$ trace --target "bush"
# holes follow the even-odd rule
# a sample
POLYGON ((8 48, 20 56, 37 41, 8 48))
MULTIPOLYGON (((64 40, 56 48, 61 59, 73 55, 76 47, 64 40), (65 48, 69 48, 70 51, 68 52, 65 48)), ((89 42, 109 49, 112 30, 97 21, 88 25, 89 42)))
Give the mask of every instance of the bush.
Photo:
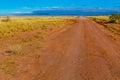
POLYGON ((9 22, 10 21, 10 17, 8 15, 6 18, 1 21, 4 22, 9 22))
POLYGON ((108 22, 113 23, 120 23, 120 14, 113 14, 109 17, 110 21, 108 22))
POLYGON ((13 54, 17 55, 16 54, 18 55, 22 53, 22 46, 18 44, 14 45, 9 46, 8 50, 5 52, 11 55, 15 55, 13 54))

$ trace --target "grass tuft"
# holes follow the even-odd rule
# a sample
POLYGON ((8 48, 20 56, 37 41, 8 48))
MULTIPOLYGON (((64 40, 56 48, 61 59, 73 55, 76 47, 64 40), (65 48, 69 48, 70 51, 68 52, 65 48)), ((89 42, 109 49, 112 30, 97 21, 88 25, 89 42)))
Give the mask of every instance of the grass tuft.
POLYGON ((8 48, 8 50, 6 50, 6 54, 7 53, 11 55, 20 55, 22 52, 22 46, 18 44, 14 45, 10 45, 8 48))

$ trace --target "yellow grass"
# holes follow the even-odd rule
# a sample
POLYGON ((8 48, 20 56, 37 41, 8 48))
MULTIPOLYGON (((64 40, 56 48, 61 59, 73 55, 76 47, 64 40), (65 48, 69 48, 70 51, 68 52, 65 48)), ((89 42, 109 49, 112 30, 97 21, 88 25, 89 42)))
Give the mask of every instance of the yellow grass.
POLYGON ((44 17, 37 17, 39 16, 35 17, 13 17, 15 16, 10 17, 10 21, 6 22, 3 22, 4 19, 6 19, 6 17, 2 17, 1 15, 0 20, 0 37, 7 36, 13 36, 18 33, 20 32, 24 32, 33 30, 38 29, 45 29, 50 27, 51 29, 53 25, 53 27, 59 27, 65 25, 65 23, 69 20, 76 18, 77 17, 66 17, 68 16, 64 17, 60 17, 56 16, 58 17, 50 16, 52 17, 48 17, 42 16, 44 17))
POLYGON ((109 16, 89 16, 87 17, 93 18, 105 20, 109 20, 109 16))
POLYGON ((24 57, 30 55, 39 53, 36 51, 40 50, 41 46, 41 37, 42 39, 44 35, 41 33, 46 32, 57 28, 58 29, 65 26, 66 25, 73 23, 72 19, 73 20, 77 18, 78 17, 60 17, 56 16, 55 18, 54 16, 44 17, 46 16, 40 17, 39 16, 33 17, 15 17, 14 16, 10 17, 10 21, 3 21, 8 17, 2 17, 1 15, 0 20, 0 42, 1 46, 0 47, 0 51, 6 56, 8 56, 1 62, 0 63, 0 73, 6 75, 11 75, 15 73, 18 67, 17 62, 18 61, 24 57), (32 34, 28 35, 30 36, 24 35, 23 35, 25 31, 25 33, 32 33, 32 34), (40 30, 37 33, 36 31, 40 30), (36 33, 34 33, 31 32, 35 32, 36 33), (48 29, 50 30, 45 30, 48 29))

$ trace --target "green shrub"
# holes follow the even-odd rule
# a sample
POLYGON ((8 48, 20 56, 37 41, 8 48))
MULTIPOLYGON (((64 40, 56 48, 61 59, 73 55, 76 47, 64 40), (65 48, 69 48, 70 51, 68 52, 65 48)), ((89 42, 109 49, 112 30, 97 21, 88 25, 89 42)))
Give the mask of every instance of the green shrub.
POLYGON ((108 22, 113 23, 120 23, 120 14, 113 14, 109 17, 110 21, 108 22))

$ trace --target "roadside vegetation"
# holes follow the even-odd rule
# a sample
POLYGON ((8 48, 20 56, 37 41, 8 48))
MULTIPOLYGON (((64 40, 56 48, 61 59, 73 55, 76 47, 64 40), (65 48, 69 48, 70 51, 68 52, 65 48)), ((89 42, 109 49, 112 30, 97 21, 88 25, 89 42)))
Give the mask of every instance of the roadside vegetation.
POLYGON ((59 27, 63 25, 64 25, 64 23, 68 20, 73 19, 73 17, 12 17, 6 16, 8 17, 0 17, 0 37, 12 36, 16 36, 14 35, 21 32, 32 31, 36 29, 40 29, 43 30, 49 28, 59 27))
POLYGON ((109 16, 90 16, 89 18, 102 25, 107 29, 114 33, 118 35, 120 35, 120 14, 113 14, 109 16))
POLYGON ((109 22, 112 23, 120 23, 120 14, 111 14, 113 15, 109 16, 109 20, 110 18, 109 22))
POLYGON ((18 60, 19 60, 26 56, 33 55, 42 47, 41 42, 44 38, 47 35, 51 35, 49 34, 53 32, 52 31, 58 30, 63 27, 67 25, 73 24, 75 20, 78 17, 61 17, 55 16, 57 17, 52 16, 46 17, 27 17, 23 17, 5 16, 1 16, 0 19, 0 74, 11 75, 12 75, 16 72, 18 64, 16 64, 18 60))

